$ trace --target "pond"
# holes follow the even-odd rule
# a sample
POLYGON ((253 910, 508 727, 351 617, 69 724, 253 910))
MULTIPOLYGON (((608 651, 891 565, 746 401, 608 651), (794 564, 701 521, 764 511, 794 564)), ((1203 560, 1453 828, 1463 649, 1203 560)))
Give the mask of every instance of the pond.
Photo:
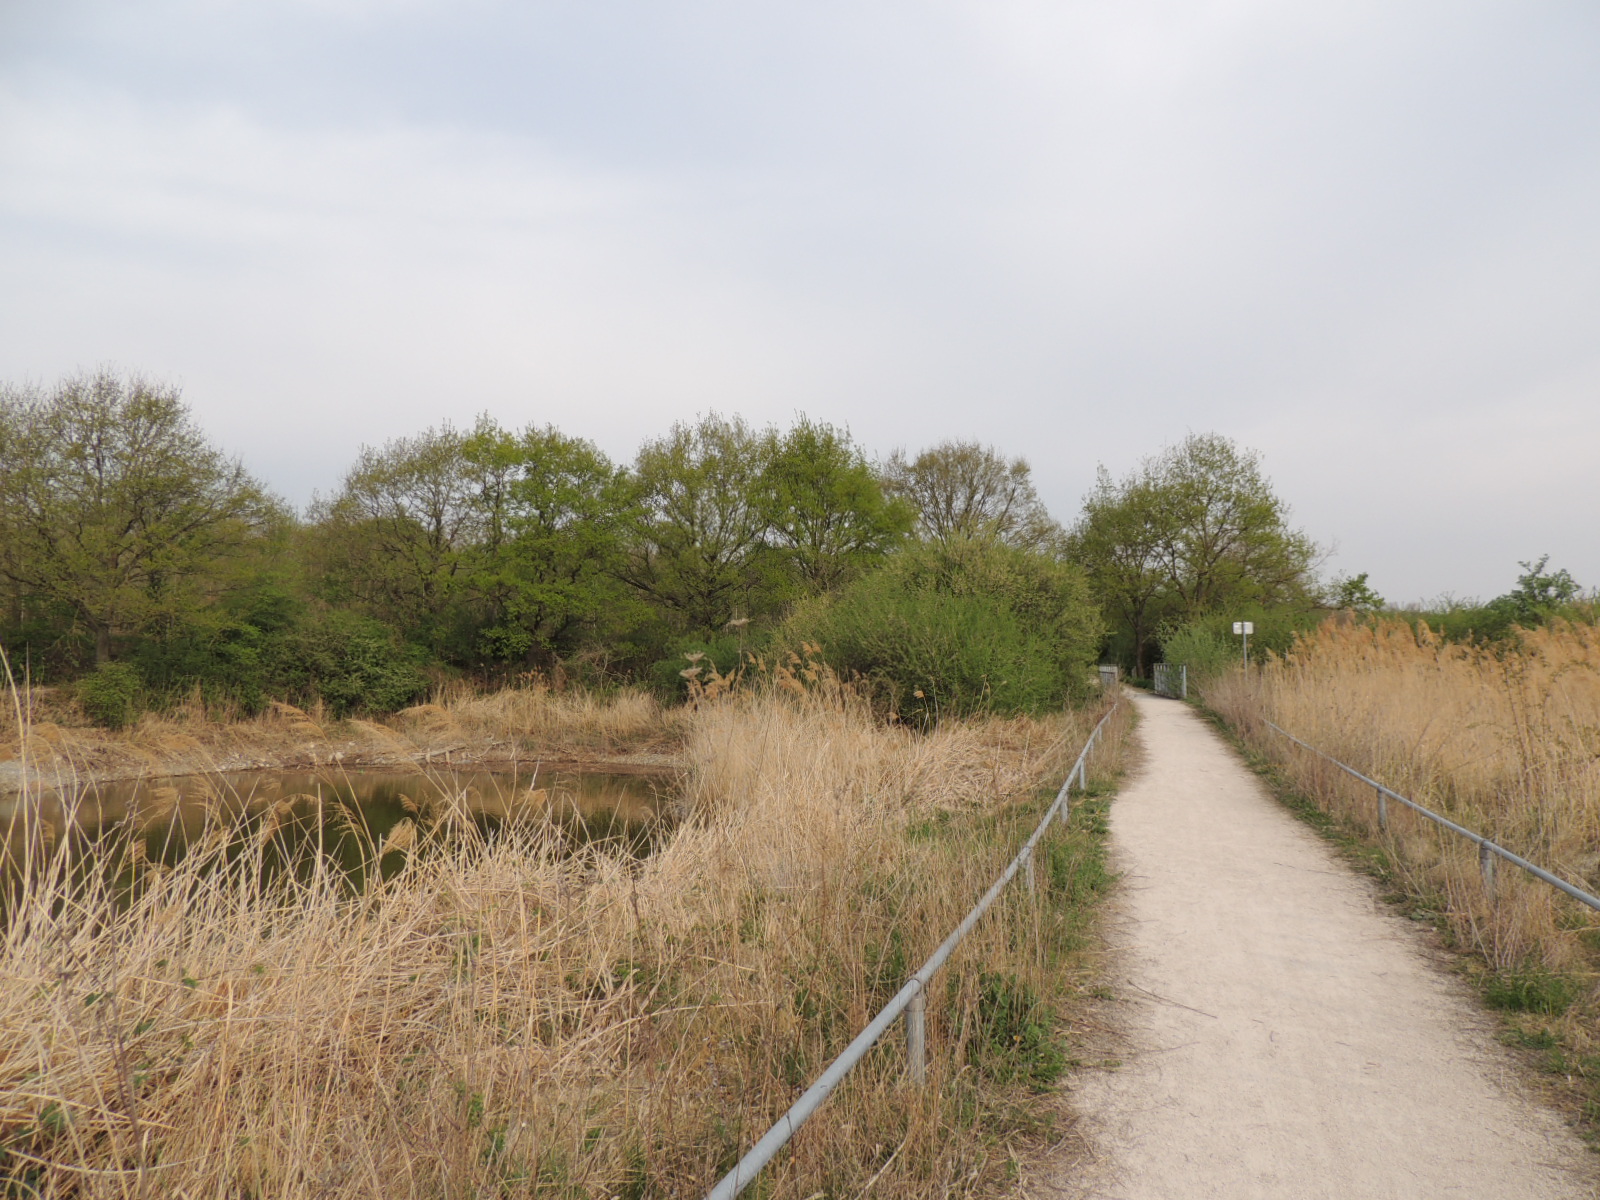
POLYGON ((94 783, 75 791, 52 790, 0 798, 0 834, 4 834, 4 873, 13 880, 24 858, 39 863, 64 846, 83 864, 142 839, 136 858, 174 865, 207 836, 226 840, 230 859, 254 845, 262 846, 262 867, 268 874, 289 870, 306 877, 322 864, 335 866, 357 891, 364 887, 374 866, 386 877, 403 867, 404 853, 441 835, 493 837, 510 822, 544 828, 565 852, 594 844, 636 857, 650 854, 673 823, 674 781, 670 774, 623 774, 560 768, 514 771, 412 769, 239 772, 94 783))

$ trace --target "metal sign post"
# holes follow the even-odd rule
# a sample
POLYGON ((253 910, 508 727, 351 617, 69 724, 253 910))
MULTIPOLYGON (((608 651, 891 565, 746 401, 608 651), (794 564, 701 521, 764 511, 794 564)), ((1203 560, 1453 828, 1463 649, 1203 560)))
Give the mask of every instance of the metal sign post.
POLYGON ((1233 623, 1234 635, 1241 635, 1243 642, 1243 665, 1248 669, 1248 636, 1254 632, 1252 621, 1237 621, 1233 623))

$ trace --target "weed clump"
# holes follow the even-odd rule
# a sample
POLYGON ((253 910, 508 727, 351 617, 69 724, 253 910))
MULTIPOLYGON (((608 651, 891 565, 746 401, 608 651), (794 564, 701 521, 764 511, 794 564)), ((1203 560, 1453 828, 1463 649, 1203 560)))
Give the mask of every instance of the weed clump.
POLYGON ((107 662, 99 665, 94 672, 81 679, 76 686, 77 699, 85 714, 95 725, 118 731, 130 724, 138 715, 142 681, 134 668, 125 663, 107 662))

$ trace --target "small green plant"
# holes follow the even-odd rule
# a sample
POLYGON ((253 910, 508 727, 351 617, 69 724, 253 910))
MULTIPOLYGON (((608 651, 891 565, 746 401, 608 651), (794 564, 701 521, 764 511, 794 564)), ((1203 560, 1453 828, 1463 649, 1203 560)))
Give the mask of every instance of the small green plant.
POLYGON ((1564 1013, 1577 1000, 1580 990, 1574 979, 1531 963, 1520 968, 1496 971, 1483 976, 1482 987, 1485 1000, 1491 1007, 1507 1011, 1557 1015, 1564 1013))
POLYGON ((1058 1079, 1068 1065, 1067 1057, 1055 1036, 1056 1015, 1029 985, 1014 975, 984 972, 979 978, 976 1034, 967 1051, 974 1066, 987 1077, 1001 1083, 1024 1080, 1040 1090, 1058 1079))
POLYGON ((125 663, 106 662, 99 665, 93 673, 77 682, 77 697, 86 715, 96 724, 109 729, 121 729, 131 723, 138 714, 142 682, 135 668, 125 663))

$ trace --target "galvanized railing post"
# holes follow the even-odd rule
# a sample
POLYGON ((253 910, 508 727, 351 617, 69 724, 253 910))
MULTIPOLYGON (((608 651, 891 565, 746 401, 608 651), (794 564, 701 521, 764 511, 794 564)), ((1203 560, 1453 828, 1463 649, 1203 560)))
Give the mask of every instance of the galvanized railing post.
POLYGON ((909 1002, 905 1016, 908 1068, 910 1078, 914 1084, 921 1086, 926 1084, 927 1069, 926 1020, 926 1001, 925 990, 919 989, 909 1002))
POLYGON ((1479 842, 1479 865, 1485 891, 1491 904, 1495 904, 1496 898, 1495 857, 1487 842, 1479 842))
POLYGON ((1033 848, 1029 847, 1025 851, 1024 879, 1027 891, 1031 895, 1036 894, 1036 886, 1033 848))
POLYGON ((1388 823, 1387 797, 1384 791, 1380 788, 1376 789, 1378 818, 1378 824, 1381 831, 1388 831, 1388 823))

